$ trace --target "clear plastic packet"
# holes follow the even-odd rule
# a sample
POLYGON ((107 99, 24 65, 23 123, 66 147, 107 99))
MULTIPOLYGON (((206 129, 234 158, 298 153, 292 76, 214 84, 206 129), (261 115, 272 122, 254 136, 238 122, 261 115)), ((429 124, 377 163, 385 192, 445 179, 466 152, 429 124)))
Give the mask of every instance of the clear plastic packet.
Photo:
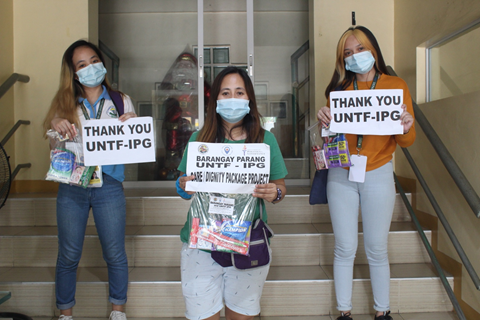
POLYGON ((344 134, 331 132, 328 128, 322 128, 320 120, 308 128, 310 134, 311 146, 316 170, 320 170, 337 167, 351 167, 350 155, 348 146, 348 142, 344 134))
POLYGON ((198 192, 193 196, 189 214, 192 222, 190 232, 189 247, 199 249, 212 251, 233 252, 245 255, 248 255, 250 244, 250 235, 257 204, 257 199, 250 194, 233 194, 202 192, 198 192))
POLYGON ((310 139, 314 162, 316 170, 328 169, 326 156, 324 150, 324 144, 326 140, 321 133, 321 122, 317 122, 308 128, 310 135, 310 139))
POLYGON ((46 175, 45 179, 51 181, 79 186, 86 188, 89 183, 94 167, 85 166, 83 160, 83 150, 81 137, 76 129, 74 125, 71 125, 76 133, 75 137, 69 139, 68 135, 63 136, 54 130, 51 129, 47 131, 47 137, 49 137, 52 148, 50 155, 50 167, 46 175))

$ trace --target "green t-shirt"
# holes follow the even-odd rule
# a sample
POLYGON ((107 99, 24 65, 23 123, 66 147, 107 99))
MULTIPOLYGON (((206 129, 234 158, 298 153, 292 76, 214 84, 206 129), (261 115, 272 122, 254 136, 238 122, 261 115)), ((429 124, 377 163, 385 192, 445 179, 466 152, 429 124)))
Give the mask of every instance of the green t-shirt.
MULTIPOLYGON (((284 178, 288 173, 279 147, 275 137, 271 132, 265 131, 263 143, 270 145, 270 181, 284 178)), ((189 243, 189 237, 191 225, 190 216, 187 212, 187 220, 180 233, 181 241, 185 243, 189 243)), ((267 215, 263 199, 259 199, 254 220, 260 218, 260 204, 263 208, 262 220, 267 221, 267 215)), ((185 173, 186 172, 186 168, 188 149, 188 145, 187 145, 181 162, 178 167, 178 170, 185 173)), ((196 141, 199 132, 194 132, 188 142, 196 141)), ((240 140, 236 141, 226 140, 225 143, 245 143, 245 140, 240 140)))

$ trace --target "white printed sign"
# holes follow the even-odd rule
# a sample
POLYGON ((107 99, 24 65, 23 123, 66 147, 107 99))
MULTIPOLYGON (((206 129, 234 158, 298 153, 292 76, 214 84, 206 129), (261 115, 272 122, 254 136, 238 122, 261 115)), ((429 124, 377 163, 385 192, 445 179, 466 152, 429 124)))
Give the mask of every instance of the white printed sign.
POLYGON ((331 132, 342 133, 372 135, 388 135, 403 134, 403 127, 401 124, 400 117, 403 111, 401 107, 403 103, 403 89, 394 89, 386 90, 378 89, 376 90, 359 90, 335 91, 330 93, 330 110, 332 118, 330 128, 331 132))
POLYGON ((152 117, 135 117, 122 122, 117 119, 101 120, 87 120, 82 122, 82 133, 84 157, 85 166, 109 165, 134 163, 155 162, 155 149, 152 117))
POLYGON ((266 144, 262 143, 228 144, 196 142, 190 142, 188 146, 187 164, 186 171, 186 175, 195 175, 195 179, 186 183, 186 191, 192 191, 215 192, 224 193, 253 193, 256 184, 265 184, 269 182, 270 170, 270 146, 266 144))

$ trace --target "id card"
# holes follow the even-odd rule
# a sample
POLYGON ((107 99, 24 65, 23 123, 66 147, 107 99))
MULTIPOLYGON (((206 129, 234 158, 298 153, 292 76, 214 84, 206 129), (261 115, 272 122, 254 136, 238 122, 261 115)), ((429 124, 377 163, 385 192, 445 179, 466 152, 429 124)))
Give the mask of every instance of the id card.
POLYGON ((103 186, 103 182, 102 167, 97 165, 92 175, 90 182, 88 186, 90 188, 96 188, 101 187, 103 186))
POLYGON ((235 199, 218 197, 216 196, 211 196, 209 205, 208 214, 212 214, 233 215, 234 211, 235 199))
POLYGON ((355 182, 364 183, 366 173, 367 157, 362 155, 352 155, 351 154, 350 159, 352 165, 349 170, 349 181, 355 182))

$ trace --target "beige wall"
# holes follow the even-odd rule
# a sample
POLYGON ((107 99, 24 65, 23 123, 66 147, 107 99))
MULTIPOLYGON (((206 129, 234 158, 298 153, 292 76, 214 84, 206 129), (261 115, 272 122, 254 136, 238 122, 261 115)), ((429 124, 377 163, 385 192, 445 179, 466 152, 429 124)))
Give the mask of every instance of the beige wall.
MULTIPOLYGON (((13 64, 13 0, 7 0, 3 1, 0 1, 0 57, 0 85, 3 84, 14 71, 13 64)), ((14 88, 11 88, 0 100, 0 141, 2 140, 14 124, 14 88)), ((10 159, 12 167, 15 160, 14 145, 14 137, 12 137, 4 147, 7 153, 12 158, 10 159)), ((15 86, 22 85, 23 84, 18 84, 15 86)))
MULTIPOLYGON (((18 73, 29 75, 31 80, 27 85, 21 86, 17 85, 14 92, 15 106, 15 120, 22 119, 31 121, 31 125, 22 127, 15 133, 16 163, 32 162, 32 168, 20 172, 16 179, 25 180, 42 180, 48 168, 49 163, 48 144, 43 138, 42 123, 54 95, 58 87, 62 54, 70 44, 79 39, 88 39, 90 34, 97 35, 97 23, 89 27, 89 21, 98 21, 98 17, 92 17, 98 10, 98 0, 44 0, 40 1, 16 0, 13 3, 13 38, 14 70, 18 73)), ((97 37, 91 41, 97 41, 97 37)))
POLYGON ((356 18, 356 24, 365 26, 372 31, 378 41, 387 65, 394 65, 394 32, 393 28, 394 4, 394 0, 364 0, 360 1, 352 0, 341 0, 337 1, 325 0, 312 0, 311 4, 313 11, 313 23, 311 23, 310 38, 310 48, 313 47, 314 59, 314 85, 315 99, 313 105, 315 109, 311 113, 311 120, 316 121, 315 117, 316 113, 326 102, 324 91, 330 80, 334 70, 335 64, 336 47, 339 39, 343 32, 351 26, 351 12, 355 10, 356 18))
MULTIPOLYGON (((395 0, 395 68, 399 76, 406 80, 414 98, 423 99, 425 92, 416 92, 416 88, 422 88, 423 70, 424 61, 417 59, 417 50, 421 54, 423 47, 465 26, 480 17, 480 0, 430 0, 426 1, 404 0, 395 0)), ((420 107, 477 192, 480 193, 480 174, 477 163, 480 144, 476 136, 480 115, 478 111, 478 101, 480 101, 480 91, 420 105, 420 107)), ((478 240, 480 236, 480 220, 476 218, 454 185, 453 181, 441 164, 435 152, 428 142, 421 129, 417 129, 417 141, 409 150, 420 168, 459 240, 474 266, 480 273, 480 245, 478 240)), ((468 275, 464 269, 461 281, 462 287, 462 299, 478 312, 480 312, 480 293, 474 287, 468 275)), ((459 259, 442 227, 439 227, 438 249, 459 262, 459 259)), ((417 182, 418 198, 418 209, 435 215, 423 192, 417 182)), ((415 177, 402 156, 398 156, 396 166, 397 174, 408 177, 415 177)), ((469 64, 468 59, 459 59, 458 64, 469 64)), ((472 57, 477 55, 473 52, 472 57)))

